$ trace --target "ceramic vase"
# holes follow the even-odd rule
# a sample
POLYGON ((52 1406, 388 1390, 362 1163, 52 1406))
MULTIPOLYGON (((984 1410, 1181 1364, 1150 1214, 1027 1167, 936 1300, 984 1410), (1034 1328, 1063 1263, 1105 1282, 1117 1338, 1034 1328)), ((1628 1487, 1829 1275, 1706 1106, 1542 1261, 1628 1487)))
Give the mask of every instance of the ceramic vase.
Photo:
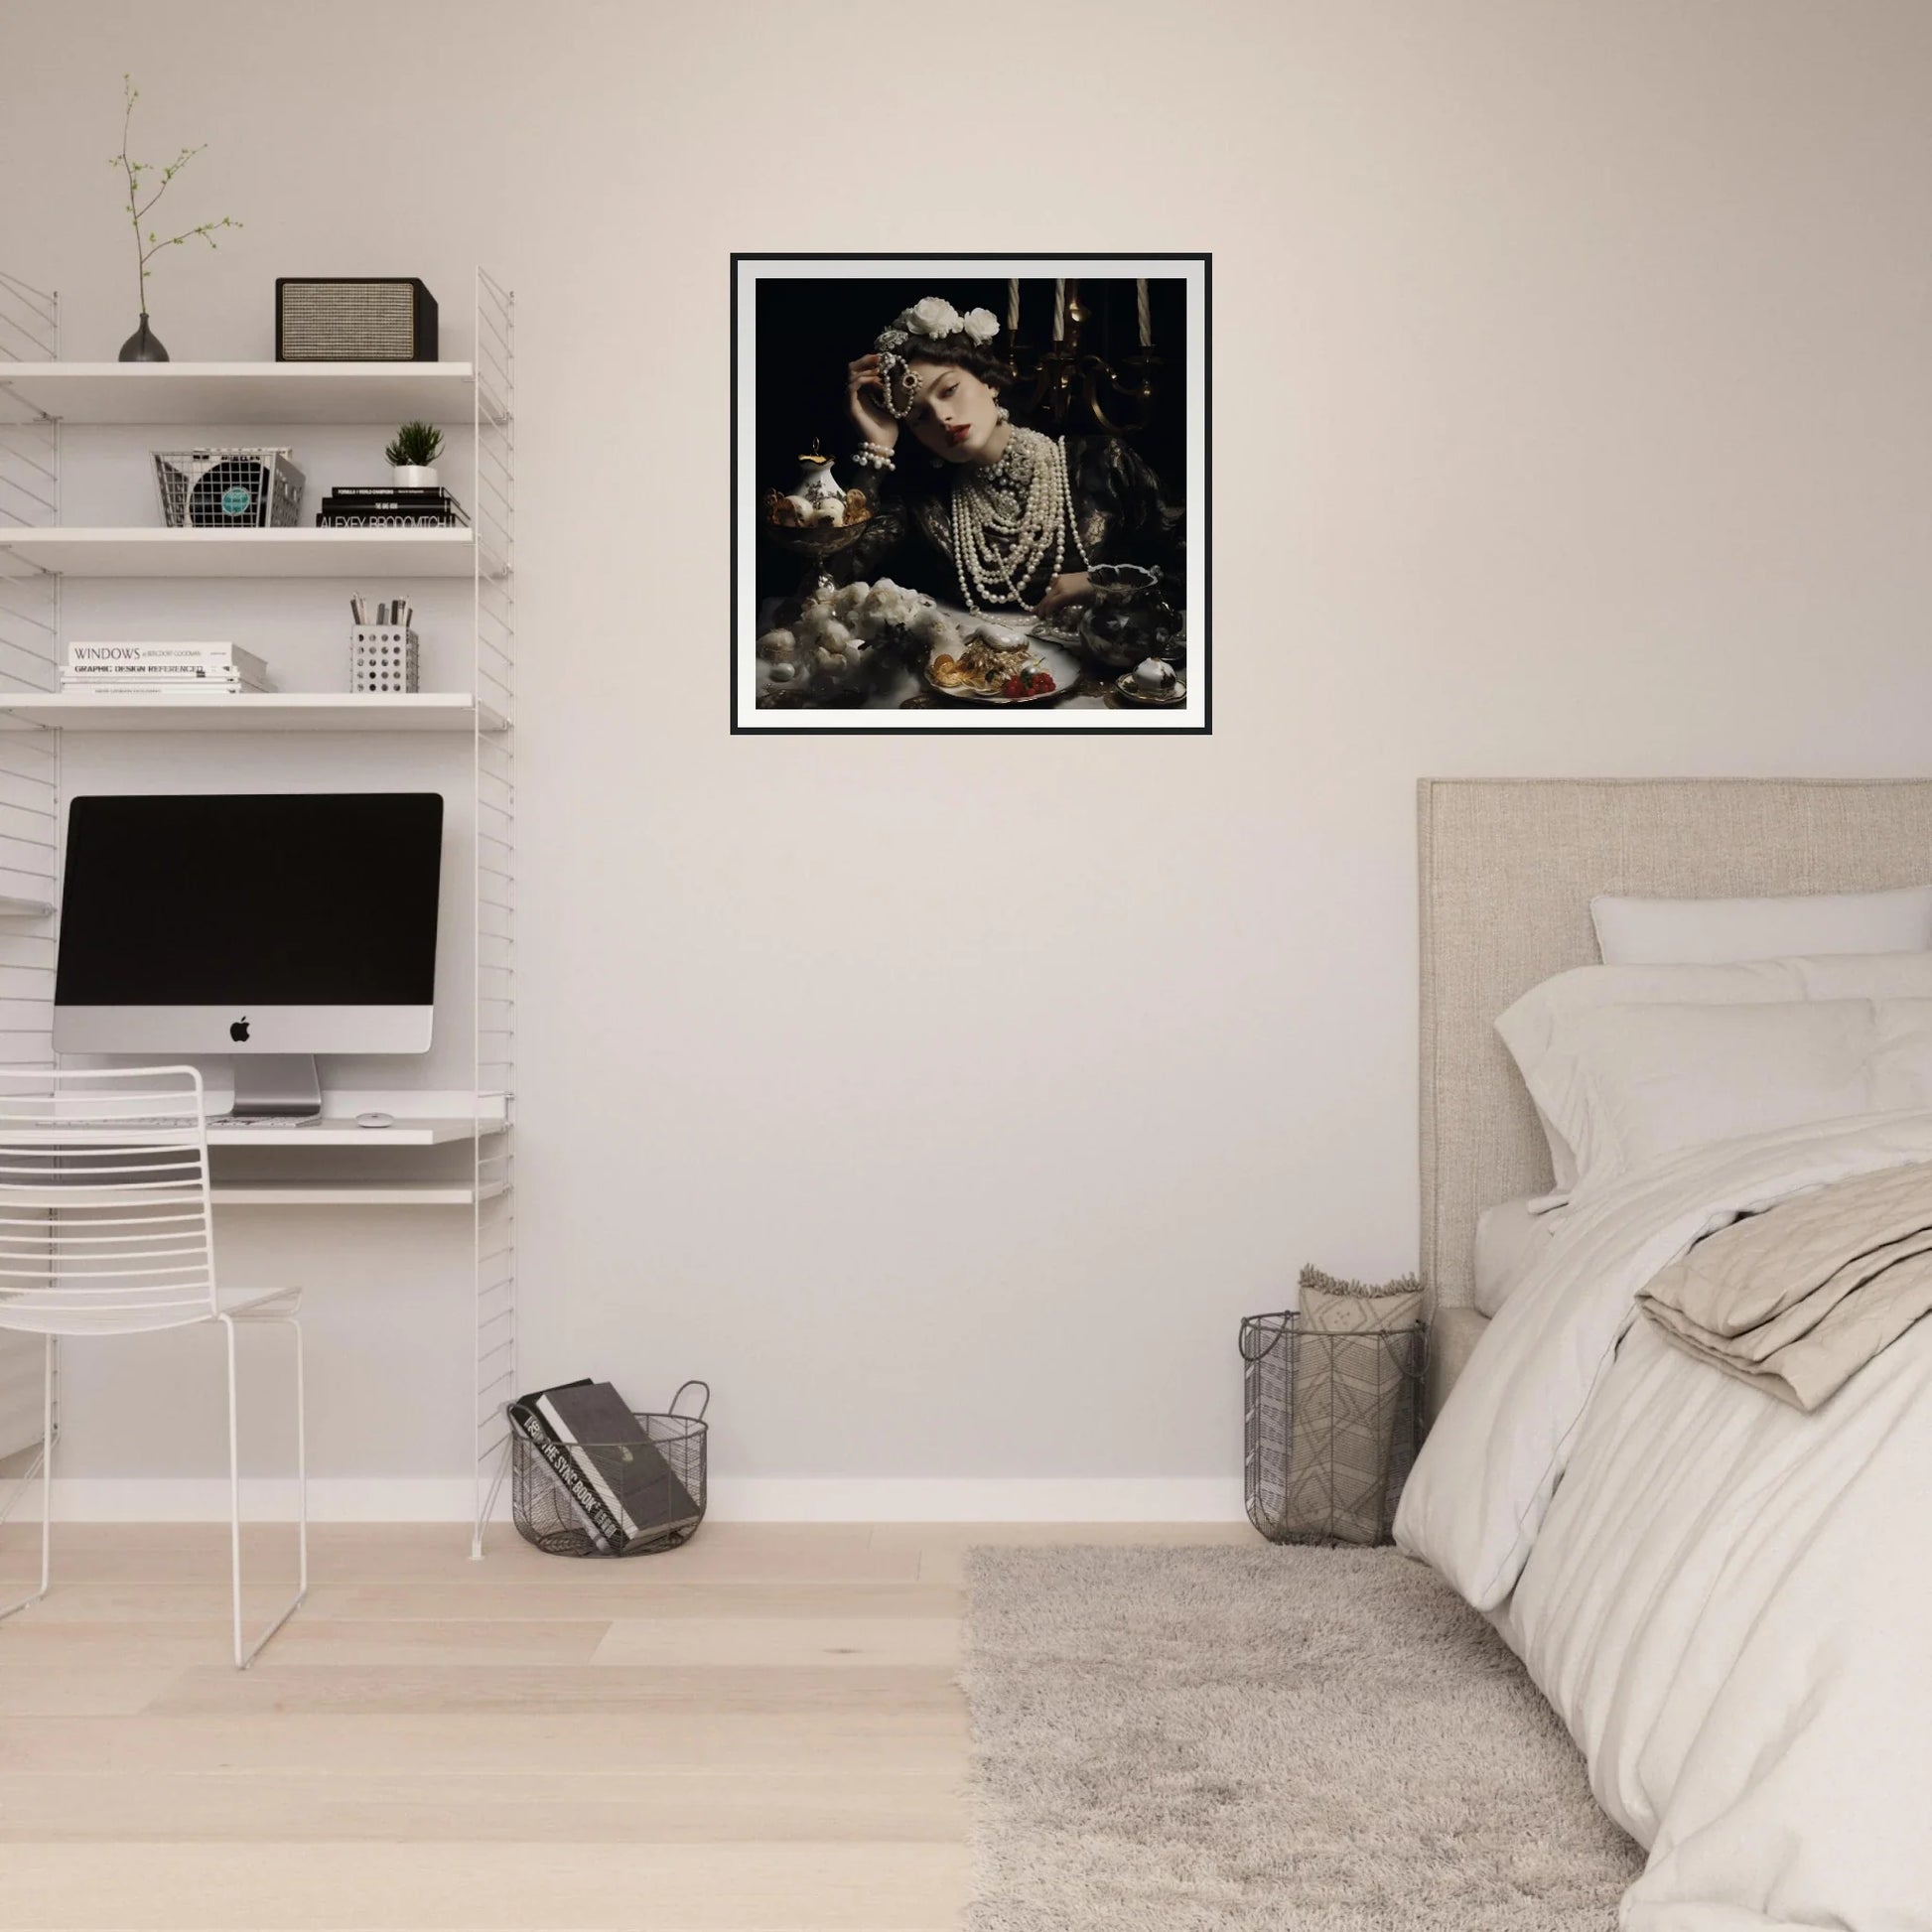
POLYGON ((121 345, 118 359, 123 362, 165 362, 170 359, 168 351, 151 330, 147 312, 143 311, 140 316, 138 330, 121 345))

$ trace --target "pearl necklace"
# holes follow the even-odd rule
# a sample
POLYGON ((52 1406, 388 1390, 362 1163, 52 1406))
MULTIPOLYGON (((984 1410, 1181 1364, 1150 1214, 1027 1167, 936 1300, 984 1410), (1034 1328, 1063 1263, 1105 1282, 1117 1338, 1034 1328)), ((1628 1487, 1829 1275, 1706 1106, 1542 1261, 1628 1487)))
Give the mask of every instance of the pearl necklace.
POLYGON ((964 603, 975 614, 985 606, 1030 606, 1038 599, 1031 587, 1044 564, 1040 595, 1060 572, 1068 530, 1082 563, 1092 568, 1073 512, 1064 436, 1055 442, 1039 432, 1015 427, 998 463, 955 476, 951 493, 952 553, 964 603))

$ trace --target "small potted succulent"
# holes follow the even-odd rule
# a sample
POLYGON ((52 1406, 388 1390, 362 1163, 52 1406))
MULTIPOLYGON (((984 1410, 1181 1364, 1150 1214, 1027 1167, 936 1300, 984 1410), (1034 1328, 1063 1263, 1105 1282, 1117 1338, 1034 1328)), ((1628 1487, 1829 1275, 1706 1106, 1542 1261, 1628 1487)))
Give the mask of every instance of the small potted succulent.
POLYGON ((435 463, 444 445, 441 431, 427 422, 412 421, 402 424, 384 452, 384 460, 392 467, 393 481, 398 487, 435 487, 439 481, 435 463))

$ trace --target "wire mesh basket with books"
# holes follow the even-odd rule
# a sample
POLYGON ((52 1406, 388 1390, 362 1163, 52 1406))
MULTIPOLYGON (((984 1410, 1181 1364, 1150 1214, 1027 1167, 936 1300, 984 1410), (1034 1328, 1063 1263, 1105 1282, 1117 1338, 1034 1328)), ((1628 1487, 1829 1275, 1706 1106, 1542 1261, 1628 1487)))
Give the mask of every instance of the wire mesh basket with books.
POLYGON ((511 1501, 514 1524, 525 1540, 550 1554, 570 1557, 630 1556, 672 1550, 690 1539, 703 1519, 706 1506, 709 1385, 695 1380, 682 1384, 665 1412, 633 1412, 611 1384, 583 1380, 533 1392, 509 1403, 511 1501), (681 1404, 692 1391, 701 1391, 695 1414, 679 1414, 681 1404))

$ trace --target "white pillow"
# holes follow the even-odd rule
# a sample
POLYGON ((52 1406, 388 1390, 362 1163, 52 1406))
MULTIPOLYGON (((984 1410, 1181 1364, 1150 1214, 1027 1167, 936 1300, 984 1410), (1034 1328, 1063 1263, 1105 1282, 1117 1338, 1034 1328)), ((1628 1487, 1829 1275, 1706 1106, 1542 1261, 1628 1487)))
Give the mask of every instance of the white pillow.
POLYGON ((1753 898, 1684 899, 1606 896, 1592 897, 1590 910, 1604 964, 1728 963, 1799 955, 1887 953, 1932 948, 1932 885, 1863 894, 1799 896, 1753 898))
MULTIPOLYGON (((1932 950, 1864 956, 1845 955, 1716 964, 1616 965, 1579 967, 1557 975, 1525 993, 1494 1023, 1534 1097, 1539 1089, 1538 1070, 1550 1050, 1558 1029, 1577 1014, 1614 1007, 1657 1004, 1725 1005, 1852 999, 1932 999, 1932 950)), ((1538 1113, 1550 1149, 1558 1198, 1566 1194, 1577 1182, 1578 1163, 1572 1147, 1539 1102, 1538 1113)))
POLYGON ((1483 1315, 1493 1316, 1541 1257, 1566 1219, 1562 1212, 1540 1211, 1537 1202, 1520 1198, 1503 1201, 1482 1211, 1477 1218, 1474 1242, 1474 1305, 1483 1315))
POLYGON ((1571 1146, 1579 1166, 1575 1194, 1598 1191, 1636 1168, 1680 1151, 1757 1133, 1874 1113, 1932 1110, 1932 999, 1851 1000, 1726 1005, 1637 1005, 1578 1011, 1558 1022, 1531 1084, 1538 1106, 1571 1146))

